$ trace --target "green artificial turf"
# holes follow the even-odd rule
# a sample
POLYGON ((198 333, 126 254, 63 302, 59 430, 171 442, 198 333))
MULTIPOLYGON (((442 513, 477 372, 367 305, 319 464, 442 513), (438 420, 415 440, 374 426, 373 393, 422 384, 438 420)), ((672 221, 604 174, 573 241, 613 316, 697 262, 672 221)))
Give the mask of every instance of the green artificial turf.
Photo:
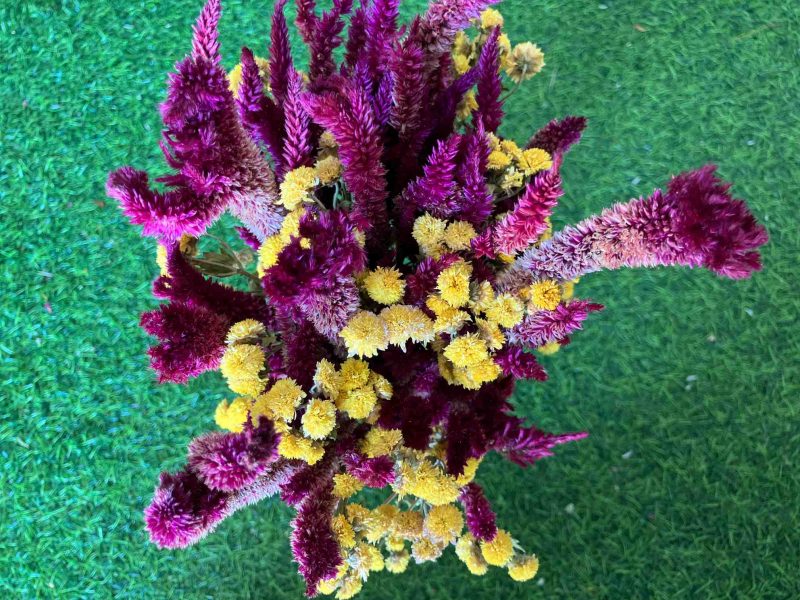
MULTIPOLYGON (((763 272, 746 282, 723 281, 707 272, 665 269, 596 274, 581 281, 577 294, 606 304, 566 350, 544 360, 552 378, 545 384, 520 384, 515 402, 536 424, 553 431, 590 430, 591 436, 527 470, 490 459, 479 472, 504 526, 541 558, 540 578, 531 584, 515 584, 500 569, 483 578, 472 577, 450 552, 436 565, 412 566, 404 576, 374 575, 361 596, 366 599, 497 598, 797 598, 800 591, 797 556, 800 545, 800 427, 797 259, 800 180, 800 7, 795 0, 603 0, 514 0, 502 5, 512 41, 534 40, 547 51, 547 69, 510 99, 504 133, 520 141, 552 117, 583 113, 591 127, 564 166, 566 193, 555 222, 571 222, 616 201, 647 193, 679 171, 713 160, 770 231, 763 272)), ((137 326, 138 313, 153 306, 148 284, 155 273, 153 241, 141 238, 103 193, 106 172, 122 163, 160 171, 158 102, 163 98, 165 73, 187 51, 200 0, 6 0, 0 4, 0 149, 0 406, 0 598, 300 598, 303 586, 292 562, 287 538, 290 510, 268 502, 235 515, 207 540, 186 552, 159 551, 147 542, 141 518, 160 470, 180 465, 189 438, 213 427, 213 408, 226 391, 217 374, 204 376, 187 386, 156 386, 144 353, 149 341, 137 326)), ((227 1, 222 24, 225 64, 232 67, 242 43, 264 54, 271 1, 227 1)), ((403 4, 405 16, 423 6, 416 1, 403 4)))

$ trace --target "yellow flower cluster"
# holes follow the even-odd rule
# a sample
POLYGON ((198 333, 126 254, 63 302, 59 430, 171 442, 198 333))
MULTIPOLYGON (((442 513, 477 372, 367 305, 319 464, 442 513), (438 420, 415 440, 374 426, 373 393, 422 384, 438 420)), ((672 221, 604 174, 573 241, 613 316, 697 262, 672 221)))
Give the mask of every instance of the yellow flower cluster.
POLYGON ((413 237, 418 244, 423 255, 437 258, 446 252, 457 252, 469 249, 471 241, 477 234, 473 226, 467 222, 457 221, 449 224, 445 221, 434 217, 426 213, 415 220, 412 232, 413 237))
POLYGON ((488 158, 487 167, 496 174, 491 185, 498 187, 505 192, 511 192, 517 190, 523 186, 526 179, 541 171, 552 167, 552 157, 544 150, 537 148, 530 148, 522 149, 512 140, 499 138, 493 134, 489 134, 489 138, 491 151, 488 158))
POLYGON ((404 348, 408 341, 425 344, 431 342, 434 336, 434 322, 419 308, 408 305, 394 304, 385 308, 378 314, 363 310, 356 313, 339 333, 351 356, 372 357, 392 344, 404 348))
POLYGON ((391 385, 387 379, 371 370, 366 362, 351 357, 344 362, 338 371, 330 361, 323 359, 317 365, 314 377, 314 387, 316 391, 326 397, 338 409, 354 419, 367 419, 378 406, 378 401, 391 399, 392 391, 391 385))
POLYGON ((294 210, 300 206, 304 201, 312 201, 310 193, 318 183, 317 173, 315 169, 310 167, 302 166, 288 172, 281 183, 280 188, 280 199, 282 204, 290 211, 294 210))
POLYGON ((233 341, 228 343, 220 363, 220 371, 226 379, 230 389, 236 393, 251 396, 256 396, 262 392, 266 384, 266 380, 261 377, 261 372, 264 368, 266 357, 263 349, 259 344, 233 341))
MULTIPOLYGON (((259 277, 263 277, 266 270, 278 263, 278 257, 281 251, 291 242, 292 238, 299 235, 299 225, 301 217, 305 214, 305 208, 300 207, 290 212, 283 218, 279 232, 264 239, 259 249, 257 271, 259 277)), ((309 244, 308 239, 302 239, 301 243, 309 244)))
POLYGON ((405 288, 405 283, 400 272, 394 268, 377 267, 375 270, 368 272, 362 281, 362 286, 371 299, 380 304, 389 305, 397 303, 402 299, 405 288))
POLYGON ((480 576, 486 574, 489 566, 506 567, 509 575, 515 581, 527 581, 533 578, 537 574, 539 566, 538 558, 534 555, 517 554, 514 546, 514 542, 507 531, 499 529, 494 539, 488 542, 484 541, 478 542, 471 533, 466 533, 458 539, 455 545, 455 551, 457 556, 467 567, 472 574, 480 576))

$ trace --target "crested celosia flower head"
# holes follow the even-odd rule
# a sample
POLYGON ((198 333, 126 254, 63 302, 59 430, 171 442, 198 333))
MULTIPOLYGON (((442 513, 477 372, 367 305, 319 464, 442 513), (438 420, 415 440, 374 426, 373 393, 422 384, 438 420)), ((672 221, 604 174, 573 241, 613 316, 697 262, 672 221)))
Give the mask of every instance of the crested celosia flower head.
POLYGON ((491 0, 432 0, 424 14, 403 25, 397 0, 335 1, 320 15, 311 1, 297 0, 296 25, 310 55, 306 73, 294 64, 284 0, 275 2, 268 59, 245 48, 230 74, 223 69, 219 43, 220 1, 209 0, 198 19, 189 56, 176 64, 161 111, 167 173, 153 179, 165 187, 155 190, 147 173, 125 166, 108 175, 107 190, 134 224, 156 239, 159 273, 152 290, 165 303, 141 317, 142 328, 159 340, 148 352, 159 380, 180 383, 217 368, 235 395, 207 407, 221 431, 204 434, 190 443, 186 467, 174 474, 164 473, 144 517, 152 541, 162 547, 181 548, 197 542, 236 510, 276 493, 298 513, 292 522, 291 549, 309 594, 326 593, 343 600, 357 595, 373 572, 403 573, 413 563, 435 561, 450 548, 475 576, 501 566, 515 582, 536 576, 540 561, 503 529, 477 473, 484 457, 492 451, 523 467, 553 454, 555 446, 586 437, 586 433, 550 434, 522 421, 509 401, 516 381, 548 378, 540 359, 565 347, 602 305, 575 296, 577 278, 602 269, 672 265, 702 267, 736 280, 761 268, 758 250, 768 234, 711 166, 675 176, 664 190, 614 207, 555 232, 550 218, 564 192, 560 166, 586 127, 586 118, 571 116, 545 124, 524 146, 500 135, 506 93, 545 68, 544 53, 530 41, 513 45, 491 0), (238 219, 239 244, 211 236, 198 240, 225 211, 238 219), (370 488, 387 488, 389 500, 375 506, 370 488))

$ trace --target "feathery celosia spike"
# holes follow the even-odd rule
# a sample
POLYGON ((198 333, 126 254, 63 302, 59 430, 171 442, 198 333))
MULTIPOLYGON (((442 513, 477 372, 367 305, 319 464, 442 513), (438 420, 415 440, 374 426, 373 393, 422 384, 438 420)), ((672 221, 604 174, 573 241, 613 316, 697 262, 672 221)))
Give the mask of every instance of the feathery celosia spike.
POLYGON ((342 560, 338 543, 331 522, 336 502, 332 494, 332 483, 327 487, 307 497, 298 510, 296 518, 292 522, 291 546, 293 554, 299 566, 298 570, 306 580, 308 597, 315 596, 318 582, 334 577, 342 560))
POLYGON ((313 164, 311 141, 311 119, 301 103, 301 95, 303 91, 303 82, 299 73, 293 71, 289 77, 288 93, 284 104, 285 124, 285 134, 282 163, 287 172, 301 166, 309 166, 313 164))
POLYGON ((151 360, 151 366, 158 374, 159 383, 169 382, 184 383, 190 378, 218 367, 225 348, 225 337, 230 324, 228 319, 205 308, 181 302, 160 305, 158 309, 141 314, 140 326, 149 334, 158 337, 161 343, 147 350, 151 360))
POLYGON ((299 31, 304 42, 309 45, 311 42, 318 26, 319 17, 316 14, 316 0, 295 0, 296 12, 295 24, 299 31))
MULTIPOLYGON (((283 344, 282 356, 283 360, 282 373, 292 378, 305 388, 310 388, 313 384, 313 377, 316 365, 323 358, 332 358, 332 354, 329 350, 325 334, 320 332, 313 323, 306 321, 290 325, 285 322, 280 328, 283 344)), ((330 302, 336 302, 335 294, 330 294, 335 297, 330 302)))
POLYGON ((269 75, 270 91, 277 104, 282 107, 286 101, 289 93, 290 79, 295 70, 293 66, 288 28, 284 10, 287 0, 279 0, 275 3, 270 34, 269 75))
POLYGON ((297 507, 308 497, 319 493, 327 488, 331 483, 333 474, 332 465, 332 459, 329 455, 312 466, 301 462, 299 467, 280 485, 280 497, 288 505, 297 507))
POLYGON ((476 83, 481 72, 480 64, 476 63, 473 67, 449 84, 437 97, 433 113, 434 125, 430 137, 434 139, 440 139, 449 135, 454 129, 458 106, 466 94, 476 83))
POLYGON ((265 145, 273 160, 276 172, 280 174, 285 170, 282 163, 284 123, 282 110, 277 106, 273 100, 265 95, 263 82, 259 73, 259 69, 252 52, 247 48, 242 48, 241 58, 242 68, 242 78, 237 98, 237 105, 240 118, 253 140, 265 145))
POLYGON ((225 206, 219 202, 211 201, 206 197, 197 195, 187 188, 179 188, 162 193, 150 189, 148 174, 130 167, 123 167, 109 174, 106 186, 106 194, 119 202, 124 214, 129 217, 132 224, 143 226, 142 235, 153 236, 168 241, 176 240, 183 234, 198 236, 223 212, 225 206))
POLYGON ((493 234, 494 251, 512 255, 517 251, 525 249, 538 240, 539 236, 548 228, 548 219, 557 203, 559 197, 563 195, 562 183, 558 168, 554 167, 540 173, 526 186, 525 190, 518 200, 513 210, 506 215, 493 229, 493 234))
POLYGON ((458 404, 451 407, 446 421, 445 432, 447 441, 446 456, 446 465, 448 473, 455 476, 460 476, 463 472, 469 458, 480 456, 485 451, 486 441, 477 418, 472 411, 467 410, 463 405, 458 404))
POLYGON ((368 2, 362 1, 361 5, 353 12, 348 29, 348 37, 345 46, 346 50, 344 60, 342 67, 343 73, 351 72, 360 60, 367 41, 367 35, 366 31, 367 23, 367 11, 369 6, 368 2))
POLYGON ((376 121, 381 127, 385 127, 390 121, 392 109, 394 105, 393 98, 393 94, 395 86, 395 79, 390 71, 385 71, 379 83, 377 91, 374 98, 373 104, 376 121))
POLYGON ((553 455, 552 448, 558 445, 586 438, 589 432, 582 432, 562 434, 553 434, 542 431, 533 426, 527 427, 522 427, 522 420, 514 418, 510 420, 502 433, 494 443, 494 448, 499 452, 507 456, 509 460, 523 467, 531 465, 540 459, 553 455))
POLYGON ((743 201, 734 199, 729 195, 729 185, 716 178, 714 165, 676 176, 670 183, 666 194, 658 190, 648 198, 617 205, 560 232, 537 248, 531 248, 518 259, 500 281, 506 289, 517 288, 533 278, 542 279, 570 280, 591 272, 622 267, 650 267, 664 265, 703 266, 720 275, 736 279, 747 277, 754 271, 760 269, 760 260, 757 248, 765 243, 768 237, 765 229, 757 223, 743 201))
POLYGON ((185 303, 204 308, 212 312, 225 317, 232 323, 248 319, 255 319, 264 324, 267 329, 274 329, 275 323, 274 310, 257 296, 243 292, 207 279, 192 267, 180 252, 177 243, 168 252, 167 264, 169 276, 162 276, 156 279, 153 285, 154 295, 159 298, 185 303))
POLYGON ((587 118, 579 116, 568 116, 561 120, 555 119, 551 121, 531 138, 526 146, 529 148, 540 148, 546 151, 553 156, 563 154, 574 144, 579 141, 581 135, 587 124, 587 118))
POLYGON ((397 20, 399 13, 399 0, 373 0, 366 13, 366 63, 371 81, 377 84, 386 68, 386 58, 389 54, 397 34, 397 20))
POLYGON ((398 135, 401 140, 411 139, 422 127, 424 115, 423 111, 428 94, 427 86, 426 69, 424 61, 424 51, 416 37, 410 35, 396 46, 389 54, 389 68, 395 83, 393 91, 393 103, 391 111, 390 123, 398 131, 398 135))
POLYGON ((297 466, 281 459, 270 465, 256 481, 234 493, 211 490, 191 471, 185 469, 175 474, 162 473, 151 504, 144 511, 145 523, 152 542, 162 548, 184 548, 197 542, 215 529, 220 522, 241 508, 248 506, 277 493, 280 484, 294 472, 297 466))
POLYGON ((305 99, 307 108, 316 122, 330 131, 339 146, 339 156, 343 166, 343 178, 354 199, 352 218, 355 224, 372 239, 386 231, 388 220, 386 201, 386 172, 381 160, 382 145, 380 132, 376 124, 371 104, 364 90, 348 86, 339 94, 331 92, 320 94, 306 94, 305 99))
POLYGON ((546 371, 538 362, 536 358, 533 354, 527 353, 521 348, 517 346, 510 346, 503 348, 496 352, 493 358, 494 362, 502 368, 505 375, 513 377, 516 379, 533 379, 539 381, 546 381, 548 377, 546 371))
POLYGON ((423 174, 409 184, 403 194, 399 204, 400 226, 406 228, 411 226, 415 214, 417 210, 427 211, 437 218, 448 218, 457 211, 458 206, 453 197, 456 184, 455 175, 457 166, 456 159, 461 143, 461 135, 452 135, 446 139, 439 142, 432 152, 423 170, 423 174))
POLYGON ((525 317, 523 321, 508 332, 508 339, 511 344, 530 347, 538 347, 548 343, 560 341, 576 330, 581 330, 583 322, 591 312, 602 310, 603 306, 584 300, 574 300, 567 303, 561 303, 552 311, 544 310, 535 312, 525 317))
POLYGON ((213 490, 233 492, 253 483, 277 457, 278 437, 270 420, 262 418, 255 429, 248 423, 242 433, 211 432, 195 439, 189 444, 188 467, 198 475, 203 482, 213 490))
POLYGON ((500 32, 500 28, 496 27, 489 36, 483 47, 478 63, 479 72, 476 99, 478 105, 473 114, 473 119, 479 119, 487 132, 496 132, 502 121, 503 115, 501 95, 502 91, 502 84, 499 71, 500 57, 499 52, 498 39, 500 32))
POLYGON ((365 485, 369 487, 381 488, 394 482, 396 476, 394 470, 394 461, 387 456, 381 456, 373 458, 368 458, 355 452, 344 455, 344 461, 348 473, 365 485))
POLYGON ((471 534, 478 540, 487 541, 493 540, 497 532, 496 517, 480 485, 474 482, 472 482, 463 488, 459 497, 460 502, 464 508, 466 525, 471 534))
POLYGON ((494 208, 494 199, 487 186, 485 175, 490 148, 486 134, 479 118, 476 129, 464 135, 462 146, 462 160, 458 174, 463 193, 463 201, 458 211, 458 217, 475 225, 482 225, 492 213, 494 208))
POLYGON ((332 52, 342 43, 341 34, 345 24, 343 17, 348 14, 352 8, 352 0, 334 0, 332 8, 322 14, 321 18, 316 19, 313 33, 308 41, 310 54, 309 79, 314 84, 333 74, 336 66, 332 52))
POLYGON ((217 64, 220 60, 219 52, 218 25, 221 14, 221 5, 220 0, 208 0, 200 14, 196 23, 193 28, 194 35, 193 37, 192 58, 196 60, 202 60, 217 64))

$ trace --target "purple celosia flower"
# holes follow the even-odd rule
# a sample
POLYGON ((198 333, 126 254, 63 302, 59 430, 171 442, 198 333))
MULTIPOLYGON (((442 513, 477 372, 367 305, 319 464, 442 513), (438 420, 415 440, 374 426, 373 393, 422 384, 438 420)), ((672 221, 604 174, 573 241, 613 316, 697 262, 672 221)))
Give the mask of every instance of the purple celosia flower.
POLYGON ((458 209, 458 218, 465 220, 475 225, 482 225, 492 213, 494 208, 494 198, 488 189, 485 176, 490 148, 488 138, 479 118, 477 128, 469 132, 463 137, 460 167, 458 171, 458 180, 461 186, 463 196, 458 209))
POLYGON ((199 437, 192 441, 189 447, 188 466, 212 489, 223 491, 235 491, 255 481, 277 457, 276 449, 279 439, 270 421, 262 418, 256 428, 248 424, 242 433, 230 433, 214 432, 199 437))
POLYGON ((302 503, 292 524, 291 545, 293 554, 299 566, 298 570, 306 580, 308 597, 315 595, 317 584, 322 580, 334 577, 342 561, 339 545, 331 525, 331 521, 336 502, 332 494, 332 483, 326 487, 308 496, 302 503))
POLYGON ((179 302, 161 305, 158 309, 143 313, 140 322, 141 327, 149 334, 158 337, 162 342, 148 350, 151 361, 151 366, 158 374, 159 382, 185 383, 188 379, 218 367, 225 348, 225 337, 230 324, 228 319, 202 307, 179 302))
POLYGON ((478 540, 487 541, 493 540, 497 532, 496 519, 495 514, 481 487, 476 482, 472 482, 463 488, 459 497, 460 502, 464 508, 466 525, 471 534, 478 540))
POLYGON ((539 381, 546 381, 548 377, 546 372, 533 354, 527 353, 521 348, 517 346, 508 346, 497 351, 493 359, 503 370, 504 374, 519 379, 533 379, 539 381))
POLYGON ((348 473, 360 481, 366 486, 380 488, 390 484, 395 481, 394 465, 394 461, 387 456, 382 456, 371 458, 366 457, 356 452, 352 452, 344 455, 344 461, 348 473))
POLYGON ((561 120, 554 119, 532 137, 527 144, 527 148, 537 148, 544 149, 554 157, 564 153, 574 144, 578 142, 587 124, 587 120, 585 117, 573 116, 568 116, 561 120))
POLYGON ((513 418, 509 420, 503 431, 494 442, 493 446, 495 450, 507 456, 509 460, 521 466, 529 466, 542 458, 552 456, 552 448, 558 445, 582 439, 588 436, 588 432, 582 432, 562 434, 553 434, 542 431, 533 426, 524 427, 520 419, 513 418))
POLYGON ((527 250, 504 277, 504 281, 516 286, 527 278, 569 280, 594 271, 624 267, 650 267, 664 265, 703 266, 720 275, 735 279, 748 277, 752 272, 760 269, 760 260, 757 248, 765 243, 768 237, 765 229, 757 223, 743 201, 734 199, 729 194, 729 185, 716 178, 714 165, 683 174, 672 179, 665 194, 659 189, 648 198, 617 205, 560 232, 537 248, 527 250))
POLYGON ((509 331, 508 339, 511 344, 533 347, 541 346, 550 342, 563 340, 571 333, 582 328, 582 323, 588 316, 590 312, 601 310, 604 306, 584 300, 574 300, 567 303, 560 303, 554 311, 543 310, 527 315, 521 323, 509 331))
POLYGON ((495 27, 483 47, 478 63, 479 74, 477 84, 476 100, 478 105, 474 112, 473 118, 482 123, 486 131, 495 133, 502 122, 503 114, 501 97, 502 89, 502 83, 499 70, 500 58, 498 40, 500 29, 495 27))

